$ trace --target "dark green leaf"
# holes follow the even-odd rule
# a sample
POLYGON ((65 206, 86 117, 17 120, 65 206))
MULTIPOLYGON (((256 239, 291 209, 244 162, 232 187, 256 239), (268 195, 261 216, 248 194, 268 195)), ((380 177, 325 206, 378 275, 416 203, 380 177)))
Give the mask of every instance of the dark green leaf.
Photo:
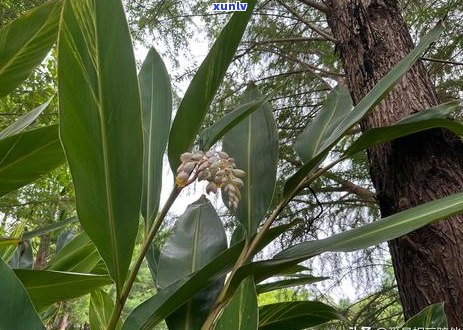
POLYGON ((13 271, 4 262, 0 257, 0 290, 1 294, 0 301, 0 329, 17 330, 31 329, 46 330, 40 319, 24 287, 13 271))
POLYGON ((200 129, 201 124, 233 58, 240 42, 257 1, 255 0, 248 0, 247 11, 235 12, 228 23, 224 28, 193 78, 185 94, 177 112, 173 123, 169 141, 168 152, 170 165, 174 173, 180 164, 179 156, 183 153, 190 150, 200 129))
POLYGON ((0 141, 0 197, 34 181, 41 176, 49 172, 63 163, 65 159, 59 139, 58 128, 56 125, 52 125, 20 133, 6 138, 0 141))
MULTIPOLYGON (((241 190, 242 197, 236 211, 236 216, 246 230, 248 239, 255 234, 260 223, 266 214, 272 200, 276 181, 276 174, 278 158, 278 133, 270 104, 264 103, 261 107, 230 130, 223 138, 223 150, 235 159, 238 168, 246 171, 247 175, 244 179, 244 186, 241 190)), ((244 104, 263 98, 256 86, 251 84, 246 91, 243 100, 244 104)), ((223 194, 225 204, 227 204, 227 195, 223 194)))
MULTIPOLYGON (((114 303, 111 297, 107 293, 100 289, 98 289, 91 293, 90 305, 89 310, 89 321, 91 329, 107 329, 113 308, 114 308, 114 303)), ((116 326, 116 330, 121 329, 122 325, 120 321, 116 326)))
MULTIPOLYGON (((160 254, 157 277, 158 288, 163 289, 178 281, 203 268, 215 257, 227 249, 227 240, 225 230, 222 223, 210 201, 203 195, 199 200, 189 205, 184 213, 177 221, 160 254)), ((208 314, 223 284, 223 279, 217 279, 213 284, 202 291, 166 319, 166 323, 171 330, 182 329, 200 329, 208 314)))
POLYGON ((431 222, 446 218, 459 213, 463 212, 463 193, 459 193, 420 205, 374 222, 330 237, 325 239, 300 243, 285 250, 275 256, 276 259, 306 259, 327 251, 339 251, 348 252, 372 246, 402 236, 431 222))
POLYGON ((401 329, 405 329, 407 327, 411 329, 426 328, 432 329, 433 328, 441 328, 443 329, 448 327, 447 317, 444 310, 444 306, 443 302, 438 304, 434 304, 429 306, 424 309, 419 313, 411 318, 403 325, 402 325, 401 329))
POLYGON ((144 143, 143 186, 141 212, 147 223, 151 223, 153 219, 156 215, 159 207, 159 202, 162 184, 162 177, 163 157, 168 139, 172 113, 172 95, 170 79, 166 68, 161 58, 154 48, 151 48, 148 53, 142 66, 139 76, 142 109, 143 115, 143 135, 144 143))
POLYGON ((155 286, 157 286, 157 277, 159 266, 159 259, 161 251, 160 250, 157 245, 153 242, 149 248, 145 258, 146 258, 147 263, 155 286))
POLYGON ((298 137, 295 143, 294 148, 303 162, 306 163, 317 155, 323 152, 329 146, 325 143, 332 135, 335 130, 345 117, 349 114, 353 107, 353 103, 348 89, 342 85, 337 85, 328 95, 321 109, 313 120, 311 120, 304 130, 298 137))
POLYGON ((24 232, 23 236, 23 239, 29 239, 48 233, 58 229, 60 229, 70 224, 78 221, 78 217, 73 217, 50 224, 30 231, 24 232))
POLYGON ((244 119, 260 108, 263 104, 269 100, 269 97, 265 97, 251 102, 239 105, 237 108, 228 113, 211 126, 201 132, 200 137, 200 142, 199 142, 201 150, 208 150, 230 130, 238 124, 244 119))
POLYGON ((100 287, 114 283, 109 276, 75 273, 35 270, 15 270, 16 274, 23 284, 27 291, 35 307, 39 310, 44 308, 56 302, 78 297, 87 294, 100 287))
POLYGON ((239 256, 244 246, 244 241, 241 241, 220 254, 200 270, 187 279, 180 280, 163 290, 159 291, 156 295, 139 305, 128 317, 122 328, 126 330, 139 329, 151 329, 157 324, 181 306, 199 292, 212 284, 227 273, 234 264, 239 256))
POLYGON ((223 311, 215 326, 214 330, 257 330, 259 321, 256 288, 252 276, 243 281, 234 293, 234 294, 230 301, 223 311))
MULTIPOLYGON (((445 128, 463 137, 463 124, 450 120, 442 118, 437 109, 434 112, 436 116, 435 118, 431 117, 431 113, 427 112, 423 114, 423 117, 416 115, 398 123, 398 124, 386 127, 375 128, 368 131, 361 135, 345 152, 348 157, 360 151, 368 148, 374 145, 395 139, 422 131, 434 128, 445 128)), ((439 108, 443 110, 454 109, 458 108, 458 102, 449 102, 430 109, 435 109, 439 108)))
POLYGON ((0 97, 6 95, 17 87, 21 82, 27 78, 35 67, 41 63, 56 41, 62 1, 56 2, 48 2, 38 7, 33 9, 18 19, 6 25, 0 29, 0 97))
POLYGON ((58 70, 60 113, 60 134, 72 175, 76 194, 77 212, 83 228, 94 242, 107 266, 119 293, 126 278, 131 259, 138 228, 142 186, 143 164, 143 143, 140 98, 135 63, 130 36, 121 1, 73 0, 65 0, 64 5, 58 47, 58 70))
POLYGON ((327 153, 345 134, 352 127, 371 111, 379 102, 387 96, 387 94, 420 57, 423 52, 437 39, 444 29, 443 24, 439 23, 436 27, 423 37, 415 48, 390 71, 381 79, 359 103, 355 106, 353 110, 338 123, 330 136, 324 142, 324 148, 325 152, 320 153, 310 161, 306 163, 291 177, 287 181, 284 188, 284 195, 289 195, 320 161, 325 157, 327 153))
POLYGON ((90 239, 87 234, 83 233, 76 236, 57 253, 50 261, 46 270, 65 271, 79 273, 89 273, 95 268, 101 259, 101 258, 94 244, 90 239))
POLYGON ((341 314, 332 307, 317 301, 293 301, 266 305, 259 307, 259 330, 276 330, 289 329, 294 330, 310 328, 327 322, 336 319, 342 318, 341 314))

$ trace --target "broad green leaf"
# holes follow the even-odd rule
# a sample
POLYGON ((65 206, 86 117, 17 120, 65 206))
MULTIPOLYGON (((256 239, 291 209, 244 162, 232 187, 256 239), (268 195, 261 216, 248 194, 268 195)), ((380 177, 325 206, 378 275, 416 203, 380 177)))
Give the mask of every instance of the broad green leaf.
POLYGON ((78 235, 62 248, 48 263, 47 270, 61 271, 65 271, 77 273, 89 273, 95 268, 101 259, 101 258, 94 244, 90 239, 87 234, 83 233, 78 235))
POLYGON ((60 116, 60 135, 72 175, 76 193, 77 212, 82 226, 97 247, 106 264, 119 293, 127 276, 138 228, 142 187, 143 143, 140 100, 135 63, 130 36, 121 1, 75 0, 65 0, 62 17, 58 49, 58 65, 60 116))
POLYGON ((227 330, 231 329, 236 330, 257 330, 259 321, 258 308, 256 289, 253 279, 250 277, 241 282, 230 301, 223 311, 216 324, 214 330, 227 330))
POLYGON ((52 125, 24 132, 10 136, 0 141, 0 197, 34 181, 41 176, 49 172, 63 163, 65 159, 63 151, 59 140, 58 129, 57 125, 52 125))
POLYGON ((0 97, 4 96, 16 88, 21 82, 27 78, 35 67, 41 63, 56 41, 62 1, 55 2, 48 2, 40 6, 33 9, 18 19, 6 25, 0 29, 0 97))
POLYGON ((160 250, 158 246, 153 242, 152 243, 145 257, 146 261, 152 277, 154 285, 157 286, 157 277, 159 266, 159 259, 161 251, 160 250))
POLYGON ((408 328, 413 329, 426 328, 433 329, 440 328, 444 329, 448 327, 447 318, 444 309, 444 303, 440 303, 438 304, 434 304, 429 306, 424 309, 419 313, 408 320, 401 328, 402 329, 408 328))
POLYGON ((365 248, 371 246, 402 236, 425 225, 438 220, 447 218, 453 215, 460 214, 463 210, 463 193, 458 193, 417 206, 366 225, 337 234, 325 239, 301 243, 291 247, 281 252, 274 257, 277 259, 302 259, 301 261, 327 251, 340 251, 347 252, 365 248))
MULTIPOLYGON (((395 139, 415 133, 434 128, 445 128, 463 137, 463 124, 447 119, 437 117, 440 114, 436 113, 436 118, 432 118, 428 112, 423 117, 415 116, 397 124, 392 126, 376 128, 370 130, 364 133, 345 151, 345 155, 350 156, 360 151, 368 148, 374 145, 395 139)), ((458 105, 458 103, 448 104, 449 108, 455 109, 458 105)), ((441 105, 437 107, 445 107, 441 105)))
POLYGON ((326 142, 331 136, 337 127, 353 108, 353 103, 348 89, 343 85, 339 84, 330 92, 323 103, 323 105, 314 119, 310 121, 302 133, 298 136, 294 145, 295 150, 303 162, 305 163, 324 151, 327 147, 326 142))
POLYGON ((376 84, 360 102, 356 105, 352 111, 339 122, 333 132, 324 142, 320 150, 325 150, 325 155, 322 151, 310 161, 306 162, 296 173, 287 180, 284 189, 284 195, 289 195, 310 172, 313 168, 326 154, 350 129, 364 117, 380 102, 386 97, 388 93, 420 57, 423 52, 437 39, 444 29, 443 23, 440 23, 421 39, 417 46, 376 84))
POLYGON ((4 237, 0 237, 0 247, 17 246, 21 241, 21 239, 19 238, 4 237))
POLYGON ((185 94, 179 107, 173 123, 169 140, 168 153, 171 168, 175 172, 180 163, 179 157, 183 153, 190 150, 200 129, 201 124, 233 58, 240 42, 257 1, 258 0, 248 0, 247 11, 235 12, 220 34, 192 80, 185 94))
POLYGON ((271 291, 278 290, 295 286, 315 283, 329 279, 328 277, 316 277, 309 275, 301 275, 297 277, 266 283, 257 285, 256 288, 257 293, 260 294, 271 291))
POLYGON ((56 302, 78 297, 89 293, 100 287, 108 285, 113 283, 109 276, 75 273, 38 270, 15 270, 16 274, 26 289, 35 307, 40 310, 56 302))
POLYGON ((36 229, 30 231, 24 232, 23 236, 23 239, 29 239, 48 233, 62 228, 70 224, 78 221, 78 217, 72 217, 57 222, 46 225, 36 229))
POLYGON ((269 97, 265 97, 251 102, 239 105, 237 108, 228 113, 211 126, 201 132, 199 139, 200 150, 208 150, 230 130, 238 124, 244 119, 260 108, 264 103, 268 102, 269 97))
POLYGON ((395 124, 406 124, 416 122, 423 121, 427 119, 444 118, 448 118, 450 114, 458 109, 462 103, 462 100, 455 100, 440 104, 436 106, 425 109, 417 113, 411 115, 403 119, 395 124))
POLYGON ((51 99, 45 103, 26 114, 20 117, 11 125, 6 128, 0 132, 0 140, 15 134, 20 133, 24 129, 34 122, 37 118, 47 107, 51 101, 51 99))
POLYGON ((0 329, 17 330, 31 329, 46 330, 40 319, 24 287, 13 271, 6 264, 0 257, 0 290, 1 294, 0 301, 0 329))
POLYGON ((29 240, 22 240, 16 249, 16 250, 9 262, 9 266, 14 269, 32 269, 34 266, 34 256, 32 248, 31 241, 29 240))
POLYGON ((244 241, 240 241, 223 252, 216 257, 200 270, 186 279, 180 280, 165 289, 161 290, 154 296, 141 304, 129 315, 124 324, 123 329, 128 330, 137 329, 151 329, 158 323, 180 307, 197 293, 211 285, 227 273, 235 263, 241 252, 244 246, 244 241))
POLYGON ((147 224, 151 223, 157 213, 159 206, 159 202, 162 184, 162 177, 163 157, 166 147, 168 139, 172 113, 172 93, 170 79, 166 68, 161 58, 154 48, 151 48, 147 55, 139 73, 139 78, 143 119, 144 158, 143 171, 143 186, 141 212, 147 224))
MULTIPOLYGON (((210 201, 203 195, 199 200, 189 205, 184 213, 177 221, 160 254, 156 281, 159 288, 164 289, 177 281, 187 277, 205 266, 218 255, 227 249, 227 240, 225 230, 222 223, 210 201)), ((202 291, 166 319, 169 329, 200 329, 216 299, 217 295, 223 285, 223 279, 218 278, 213 284, 202 291)))
POLYGON ((292 302, 286 302, 264 305, 259 308, 259 330, 276 330, 289 329, 293 330, 304 329, 320 325, 329 321, 342 318, 341 314, 332 307, 317 301, 294 301, 292 302))
MULTIPOLYGON (((107 293, 100 289, 97 289, 91 293, 91 296, 89 310, 89 321, 91 329, 106 329, 109 323, 111 316, 112 311, 114 307, 114 303, 111 297, 107 293)), ((116 327, 116 330, 121 329, 123 323, 119 322, 116 327)))
MULTIPOLYGON (((270 105, 266 102, 256 111, 230 130, 223 138, 223 150, 235 159, 238 168, 246 171, 247 175, 244 179, 244 186, 241 190, 242 197, 236 211, 236 217, 246 230, 248 239, 255 234, 260 223, 266 214, 272 200, 275 187, 278 156, 278 133, 270 105)), ((246 91, 243 100, 244 105, 262 97, 256 86, 251 84, 246 91)), ((227 195, 223 194, 225 204, 227 205, 227 195)))

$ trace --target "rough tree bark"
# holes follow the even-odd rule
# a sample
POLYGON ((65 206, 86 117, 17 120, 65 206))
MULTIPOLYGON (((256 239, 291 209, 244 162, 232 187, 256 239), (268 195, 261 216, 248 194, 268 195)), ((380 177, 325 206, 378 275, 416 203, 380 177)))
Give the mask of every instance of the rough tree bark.
MULTIPOLYGON (((370 172, 376 190, 382 216, 387 216, 417 205, 463 190, 463 145, 459 138, 443 130, 432 130, 383 144, 369 150, 370 172)), ((391 254, 405 316, 409 318, 430 304, 445 301, 450 326, 463 326, 463 216, 457 216, 425 227, 398 239, 389 242, 391 254)), ((396 0, 326 0, 328 23, 337 41, 337 49, 341 58, 352 97, 356 103, 401 59, 414 47, 396 0)), ((390 125, 407 116, 438 103, 436 92, 422 63, 417 63, 390 94, 361 125, 363 130, 390 125)))

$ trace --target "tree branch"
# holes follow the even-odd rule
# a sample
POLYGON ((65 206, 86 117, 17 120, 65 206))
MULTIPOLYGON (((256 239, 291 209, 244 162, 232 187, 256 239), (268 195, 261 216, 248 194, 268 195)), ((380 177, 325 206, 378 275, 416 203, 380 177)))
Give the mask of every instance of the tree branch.
POLYGON ((316 1, 304 0, 299 0, 299 2, 301 2, 324 13, 326 14, 328 11, 328 7, 321 3, 315 2, 316 1))

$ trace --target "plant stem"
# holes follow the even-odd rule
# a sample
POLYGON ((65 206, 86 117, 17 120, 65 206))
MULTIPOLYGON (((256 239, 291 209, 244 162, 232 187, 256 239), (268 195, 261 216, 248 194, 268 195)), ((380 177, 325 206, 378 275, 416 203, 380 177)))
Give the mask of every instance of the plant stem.
POLYGON ((321 176, 330 169, 340 162, 347 158, 343 156, 329 164, 325 167, 321 168, 312 175, 303 179, 278 205, 262 226, 262 229, 257 234, 251 242, 244 247, 231 272, 224 286, 220 292, 212 309, 201 329, 202 330, 212 330, 215 322, 221 311, 226 305, 231 281, 238 269, 244 265, 254 254, 270 228, 282 211, 297 194, 303 189, 309 185, 315 180, 321 176))
POLYGON ((168 199, 149 230, 145 238, 139 255, 134 266, 131 271, 127 280, 126 280, 122 290, 116 301, 107 330, 111 330, 115 329, 120 318, 121 313, 137 275, 146 254, 152 242, 170 208, 176 199, 182 188, 174 187, 168 199))

